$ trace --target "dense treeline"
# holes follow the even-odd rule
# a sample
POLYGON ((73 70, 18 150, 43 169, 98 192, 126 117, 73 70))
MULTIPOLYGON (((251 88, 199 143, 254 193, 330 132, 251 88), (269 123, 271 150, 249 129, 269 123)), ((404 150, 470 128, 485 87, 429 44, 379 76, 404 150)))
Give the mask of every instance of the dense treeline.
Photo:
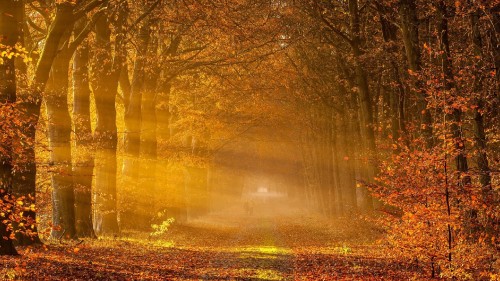
POLYGON ((354 212, 372 210, 385 215, 382 222, 389 230, 389 243, 427 269, 431 275, 476 279, 480 273, 487 279, 497 261, 499 224, 498 155, 499 109, 499 51, 500 3, 496 1, 364 1, 300 1, 294 3, 304 28, 297 36, 303 36, 290 53, 290 59, 299 73, 298 94, 307 111, 303 111, 302 148, 306 181, 304 193, 310 204, 326 215, 348 215, 354 212))
POLYGON ((264 59, 281 49, 277 43, 277 35, 281 32, 272 13, 277 9, 265 1, 249 3, 198 2, 168 3, 162 1, 2 1, 2 112, 4 129, 2 143, 2 191, 4 195, 2 218, 8 224, 2 224, 3 250, 7 254, 16 252, 11 245, 15 235, 19 244, 39 243, 34 207, 35 193, 50 179, 51 203, 41 202, 52 211, 51 236, 57 238, 94 237, 98 235, 118 235, 120 228, 150 228, 152 215, 174 205, 168 216, 186 217, 193 210, 206 213, 208 161, 216 149, 253 125, 266 114, 255 110, 262 101, 257 79, 251 80, 253 73, 269 71, 269 62, 263 63, 264 59), (175 192, 164 190, 160 194, 181 193, 178 198, 163 198, 171 203, 162 203, 157 188, 160 183, 173 186, 175 192), (159 175, 174 174, 167 179, 155 179, 159 175))
MULTIPOLYGON (((266 152, 301 162, 303 183, 288 194, 304 200, 307 207, 330 217, 374 214, 388 232, 388 244, 434 276, 465 278, 492 277, 498 270, 500 220, 498 179, 500 24, 500 2, 472 0, 446 1, 409 0, 281 1, 165 1, 155 0, 31 1, 3 0, 0 6, 0 106, 1 121, 0 170, 2 205, 0 254, 15 254, 14 242, 20 245, 40 243, 34 198, 45 212, 52 210, 50 236, 55 239, 119 235, 122 229, 148 230, 152 222, 170 217, 183 220, 209 212, 219 187, 212 178, 219 151, 237 139, 253 137, 262 127, 266 137, 272 136, 288 143, 280 149, 293 151, 295 157, 267 148, 266 152), (40 194, 49 184, 51 192, 51 204, 40 194)), ((243 167, 253 159, 231 159, 243 167)), ((236 184, 232 193, 241 194, 243 184, 236 184)))

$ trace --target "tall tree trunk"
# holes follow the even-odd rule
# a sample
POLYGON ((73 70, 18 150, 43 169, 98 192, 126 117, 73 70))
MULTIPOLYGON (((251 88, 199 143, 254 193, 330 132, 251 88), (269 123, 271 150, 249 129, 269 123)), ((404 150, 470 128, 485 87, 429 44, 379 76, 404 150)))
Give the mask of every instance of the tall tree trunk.
POLYGON ((151 202, 145 202, 145 193, 151 191, 138 184, 140 171, 140 148, 141 144, 142 106, 142 98, 145 75, 146 62, 150 37, 150 31, 149 20, 141 26, 138 33, 137 40, 137 51, 135 59, 130 95, 125 101, 125 117, 124 151, 125 155, 122 168, 123 182, 123 186, 127 188, 127 204, 124 208, 121 218, 122 225, 128 228, 139 228, 143 229, 148 226, 144 211, 145 205, 151 202))
POLYGON ((421 70, 422 65, 421 60, 421 54, 419 36, 419 22, 417 14, 417 8, 415 0, 399 0, 399 12, 401 21, 402 37, 405 48, 408 65, 413 81, 413 92, 417 97, 417 101, 416 116, 422 116, 422 120, 419 122, 422 124, 425 141, 427 148, 431 148, 434 142, 431 113, 428 109, 428 103, 426 99, 426 95, 422 82, 418 76, 421 70))
POLYGON ((493 58, 495 68, 495 72, 497 91, 497 99, 500 99, 500 14, 498 10, 500 10, 498 3, 497 8, 495 12, 492 8, 490 12, 491 16, 491 26, 488 30, 489 39, 491 47, 491 51, 493 58))
MULTIPOLYGON (((75 159, 73 167, 73 178, 75 186, 75 209, 76 233, 78 237, 95 237, 92 220, 92 184, 94 164, 94 156, 93 137, 91 127, 90 102, 90 92, 88 72, 89 56, 89 48, 88 43, 86 40, 76 51, 73 60, 73 121, 75 133, 75 159)), ((83 24, 82 20, 79 25, 83 24)))
MULTIPOLYGON (((159 141, 163 142, 167 142, 172 135, 171 129, 170 127, 172 119, 170 101, 170 94, 172 86, 172 82, 175 78, 174 74, 170 73, 170 69, 164 68, 161 73, 160 81, 158 85, 158 106, 156 106, 156 113, 158 125, 157 127, 158 131, 158 137, 159 141)), ((176 55, 182 39, 181 35, 177 35, 170 43, 167 48, 160 48, 160 52, 165 53, 164 57, 168 58, 176 55)), ((164 47, 163 40, 159 40, 158 45, 164 47)), ((162 64, 160 67, 164 67, 162 64)))
MULTIPOLYGON (((36 189, 35 137, 41 106, 42 98, 42 94, 45 88, 53 62, 57 54, 60 41, 68 27, 72 25, 74 4, 64 2, 56 4, 56 15, 49 28, 48 34, 45 39, 45 43, 35 68, 34 76, 28 90, 19 93, 19 104, 21 115, 20 119, 24 121, 23 128, 24 134, 19 137, 22 148, 21 152, 15 155, 14 160, 18 167, 13 180, 13 189, 15 194, 29 198, 34 202, 36 189)), ((30 210, 25 214, 27 221, 35 221, 35 212, 30 210)), ((29 244, 33 242, 39 242, 38 235, 30 239, 22 239, 21 244, 29 244)), ((21 0, 17 3, 23 3, 21 0)))
POLYGON ((397 62, 397 26, 388 18, 389 14, 388 8, 382 4, 376 2, 380 20, 383 38, 386 45, 385 49, 389 57, 391 72, 391 81, 398 86, 394 89, 389 90, 389 102, 391 122, 391 128, 393 139, 397 142, 402 134, 400 133, 406 134, 404 105, 405 93, 400 73, 397 62))
MULTIPOLYGON (((53 225, 52 230, 52 238, 75 238, 76 234, 75 228, 74 195, 74 187, 72 173, 71 132, 72 128, 67 99, 69 82, 68 69, 72 53, 61 45, 61 50, 53 62, 51 73, 46 89, 45 103, 48 120, 48 137, 50 152, 50 162, 54 169, 51 175, 52 189, 52 221, 53 225)), ((70 39, 71 30, 67 30, 66 34, 61 41, 66 41, 70 39)))
POLYGON ((329 127, 328 140, 328 147, 327 145, 328 153, 329 172, 330 182, 330 216, 339 216, 341 213, 340 203, 339 200, 341 200, 341 195, 339 192, 338 177, 336 165, 336 161, 337 157, 336 148, 335 134, 337 133, 337 128, 334 119, 336 115, 331 107, 330 109, 328 123, 329 127))
MULTIPOLYGON (((477 73, 474 83, 474 91, 477 97, 475 99, 476 107, 474 111, 474 127, 475 143, 477 147, 477 153, 476 160, 480 173, 479 177, 482 188, 483 195, 486 199, 492 190, 491 181, 491 174, 486 153, 486 136, 483 113, 482 112, 484 108, 484 103, 483 99, 480 95, 483 89, 481 73, 477 73)), ((470 15, 471 26, 472 34, 471 32, 473 46, 475 55, 480 58, 480 62, 476 67, 478 68, 476 72, 480 72, 483 65, 482 61, 484 58, 482 49, 483 45, 479 23, 479 10, 477 9, 470 15)))
POLYGON ((122 27, 126 17, 127 4, 122 2, 110 9, 118 9, 118 15, 115 28, 116 36, 114 58, 111 49, 111 30, 108 20, 104 17, 98 19, 96 25, 96 47, 94 51, 92 82, 97 113, 97 125, 94 136, 96 144, 95 163, 95 184, 94 201, 95 205, 94 216, 94 228, 97 235, 119 235, 116 195, 117 165, 116 153, 117 144, 116 108, 115 104, 121 67, 124 60, 124 36, 122 27))
MULTIPOLYGON (((444 0, 440 0, 438 7, 438 17, 439 21, 438 25, 440 37, 441 61, 443 76, 444 89, 449 92, 455 88, 455 83, 453 73, 453 68, 449 42, 448 18, 447 8, 444 0)), ((462 173, 463 179, 462 184, 470 184, 470 177, 466 174, 468 171, 468 167, 467 158, 465 152, 465 139, 463 135, 461 126, 462 120, 462 112, 458 107, 454 107, 449 117, 453 121, 450 127, 455 147, 458 153, 455 159, 457 170, 462 173)))
MULTIPOLYGON (((453 74, 453 68, 449 42, 448 16, 446 4, 444 0, 440 0, 437 4, 437 11, 439 42, 441 54, 441 61, 443 76, 444 92, 447 93, 451 92, 455 87, 455 82, 453 74)), ((450 127, 451 133, 453 140, 454 147, 456 151, 455 161, 456 167, 459 173, 459 180, 458 184, 461 188, 457 193, 464 193, 464 185, 470 185, 470 177, 466 174, 468 171, 468 164, 465 152, 465 139, 462 133, 462 129, 461 125, 462 121, 462 112, 459 108, 455 107, 451 109, 452 113, 448 114, 446 118, 452 120, 450 127)), ((448 233, 447 237, 448 243, 448 261, 452 262, 452 245, 454 237, 453 231, 453 227, 449 224, 447 225, 448 233)), ((450 202, 451 192, 446 185, 445 193, 448 216, 450 216, 451 212, 450 202)), ((477 216, 476 212, 467 210, 468 219, 466 223, 469 224, 477 216)), ((470 228, 471 224, 465 227, 470 228)))
MULTIPOLYGON (((13 243, 11 228, 11 213, 13 210, 13 204, 15 201, 12 195, 13 167, 12 156, 13 158, 13 138, 14 132, 2 131, 2 141, 0 145, 0 210, 3 210, 0 214, 0 255, 18 255, 13 243)), ((13 106, 16 101, 16 78, 14 58, 2 57, 3 62, 0 65, 0 110, 3 114, 8 113, 13 113, 13 106)), ((0 38, 3 38, 2 43, 6 46, 12 48, 18 42, 19 32, 19 19, 15 17, 18 1, 10 0, 0 4, 0 38)), ((6 128, 13 131, 15 128, 6 128)), ((9 123, 14 124, 6 120, 9 123)))
MULTIPOLYGON (((36 223, 36 214, 34 208, 24 209, 21 220, 13 223, 13 227, 16 234, 16 239, 15 243, 18 245, 30 245, 36 243, 41 243, 38 234, 36 223)), ((12 185, 14 197, 22 197, 25 205, 28 206, 35 204, 35 198, 34 193, 28 195, 28 194, 17 189, 17 179, 23 172, 22 168, 31 159, 26 159, 22 157, 23 153, 15 153, 12 157, 15 164, 18 168, 14 174, 12 185)), ((17 90, 16 88, 17 97, 23 97, 28 89, 29 88, 28 71, 27 65, 24 61, 22 55, 15 60, 15 64, 17 76, 17 90)), ((24 43, 30 40, 24 40, 25 38, 29 39, 29 35, 27 27, 20 24, 24 21, 25 14, 24 7, 25 3, 22 1, 15 1, 15 9, 12 17, 18 19, 17 43, 26 48, 30 47, 24 43)), ((25 145, 27 149, 32 149, 33 145, 28 145, 28 143, 23 137, 22 133, 15 136, 14 142, 16 146, 25 145)), ((17 132, 24 132, 25 128, 24 122, 21 117, 20 130, 17 132)))
MULTIPOLYGON (((376 173, 373 156, 374 158, 376 150, 374 128, 372 99, 369 88, 368 80, 368 76, 362 64, 361 57, 363 53, 361 49, 360 20, 359 15, 358 0, 349 0, 349 5, 352 53, 355 59, 355 69, 356 83, 358 87, 359 99, 360 118, 361 124, 360 129, 364 140, 365 162, 363 165, 365 173, 363 180, 368 183, 372 181, 376 173)), ((373 209, 373 200, 366 189, 363 191, 364 197, 363 209, 368 211, 373 209)))
POLYGON ((350 140, 354 139, 353 127, 352 123, 355 119, 349 113, 350 109, 346 108, 346 116, 341 120, 342 132, 342 136, 339 141, 341 145, 342 150, 344 153, 339 156, 342 169, 342 179, 341 186, 343 197, 343 207, 344 211, 347 215, 351 215, 356 212, 357 207, 356 188, 356 179, 354 163, 355 161, 355 157, 354 152, 355 146, 350 140))
POLYGON ((332 122, 336 123, 335 124, 335 129, 333 133, 332 140, 333 143, 332 148, 332 159, 333 163, 332 172, 334 177, 335 183, 335 194, 336 202, 335 206, 338 216, 342 216, 345 214, 344 201, 347 196, 343 191, 343 187, 342 183, 343 175, 341 171, 342 159, 340 146, 339 142, 341 137, 338 137, 341 133, 342 128, 341 123, 336 120, 341 119, 340 115, 334 114, 332 122))
POLYGON ((157 187, 157 147, 158 149, 157 132, 158 122, 156 106, 157 106, 157 93, 164 91, 160 82, 159 83, 161 70, 159 61, 157 63, 158 39, 154 39, 150 45, 148 65, 151 66, 145 70, 146 76, 144 86, 142 106, 142 126, 141 153, 143 160, 140 167, 141 171, 141 176, 144 180, 144 186, 148 191, 146 194, 147 210, 149 214, 155 214, 162 209, 158 207, 157 200, 159 199, 155 196, 158 192, 157 187))

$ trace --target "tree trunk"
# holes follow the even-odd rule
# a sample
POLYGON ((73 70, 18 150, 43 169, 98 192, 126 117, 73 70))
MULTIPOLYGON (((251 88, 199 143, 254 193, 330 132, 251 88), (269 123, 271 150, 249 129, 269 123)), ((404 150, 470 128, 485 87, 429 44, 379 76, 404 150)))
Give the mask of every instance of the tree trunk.
POLYGON ((419 37, 419 22, 417 14, 417 9, 415 0, 399 0, 399 11, 401 23, 403 43, 404 43, 409 70, 413 80, 413 91, 417 98, 416 116, 422 116, 422 120, 420 122, 423 128, 423 133, 427 148, 432 148, 434 141, 432 125, 432 117, 430 112, 428 109, 428 103, 426 99, 426 94, 421 80, 417 76, 421 70, 421 55, 419 37))
POLYGON ((389 13, 387 7, 377 2, 376 4, 379 14, 383 39, 387 46, 385 49, 389 57, 391 72, 391 81, 398 86, 394 89, 389 89, 389 102, 391 122, 391 128, 393 140, 397 143, 401 135, 401 134, 406 135, 404 105, 405 93, 399 69, 397 63, 397 53, 398 49, 396 39, 397 41, 397 26, 387 18, 389 13))
POLYGON ((116 195, 117 165, 116 153, 117 143, 116 108, 115 104, 121 67, 124 60, 124 45, 123 47, 124 36, 122 28, 125 18, 126 4, 122 3, 117 7, 111 7, 119 9, 115 30, 116 34, 115 49, 115 55, 113 58, 111 47, 111 31, 108 20, 104 17, 98 19, 96 25, 96 31, 97 37, 93 63, 92 82, 97 113, 97 125, 94 136, 96 144, 95 163, 95 181, 94 202, 95 206, 94 215, 94 228, 97 235, 119 235, 116 195))
MULTIPOLYGON (((349 2, 350 22, 352 46, 352 53, 355 59, 355 69, 356 83, 358 87, 360 117, 360 126, 361 132, 364 142, 364 158, 363 169, 365 172, 362 179, 367 183, 371 182, 375 175, 374 158, 376 150, 373 116, 372 98, 370 93, 367 74, 362 64, 361 57, 363 53, 361 49, 360 22, 359 16, 358 1, 356 0, 350 0, 349 2)), ((368 191, 365 187, 363 191, 364 196, 363 203, 363 208, 367 211, 373 210, 373 200, 368 191)))
MULTIPOLYGON (((354 214, 357 209, 356 186, 356 177, 354 164, 355 162, 355 158, 354 151, 355 147, 350 140, 354 139, 353 127, 352 123, 355 119, 347 112, 347 116, 341 120, 342 132, 343 137, 341 137, 339 141, 341 144, 342 150, 344 154, 339 156, 342 169, 342 178, 341 187, 343 195, 343 207, 345 214, 350 215, 354 214)), ((349 111, 349 109, 345 110, 349 111)))
MULTIPOLYGON (((26 91, 21 92, 19 96, 19 104, 21 115, 20 119, 23 120, 23 135, 19 137, 21 149, 21 152, 15 155, 14 160, 18 167, 13 180, 13 189, 15 194, 29 198, 34 202, 36 190, 36 180, 35 137, 41 106, 42 98, 42 94, 45 88, 53 62, 57 54, 60 40, 67 29, 72 24, 73 4, 64 2, 56 5, 56 14, 54 19, 50 26, 46 37, 44 46, 35 69, 34 77, 31 82, 30 88, 26 91)), ((28 239, 19 240, 23 244, 29 244, 33 242, 39 242, 38 236, 28 239)), ((24 214, 29 221, 35 221, 35 211, 29 211, 24 214)))
POLYGON ((474 111, 474 133, 475 143, 477 147, 477 153, 476 160, 479 171, 479 177, 484 199, 486 200, 492 190, 491 181, 491 174, 486 153, 486 136, 483 113, 482 112, 484 108, 484 100, 479 96, 483 88, 480 70, 483 65, 482 60, 484 59, 482 50, 483 44, 480 31, 479 20, 479 10, 475 10, 470 16, 472 33, 471 33, 474 52, 476 56, 480 57, 480 63, 476 65, 477 69, 476 78, 474 82, 474 91, 477 96, 475 99, 476 107, 474 111))
MULTIPOLYGON (((52 189, 52 208, 53 212, 52 217, 52 238, 75 238, 76 234, 75 228, 74 195, 74 189, 72 173, 71 132, 71 119, 69 113, 67 96, 68 92, 68 71, 71 54, 68 49, 62 49, 55 59, 52 66, 51 75, 47 84, 45 102, 48 120, 48 136, 50 152, 50 164, 55 168, 51 175, 52 189)), ((61 41, 69 40, 71 31, 69 29, 61 41)))
POLYGON ((495 68, 495 72, 497 91, 497 99, 500 99, 500 14, 496 11, 491 11, 491 23, 493 25, 489 28, 488 33, 490 41, 491 47, 491 51, 493 58, 495 68))
POLYGON ((157 107, 157 92, 162 92, 161 83, 159 83, 160 71, 160 63, 156 61, 158 48, 158 39, 151 41, 149 53, 151 59, 147 62, 150 67, 145 70, 146 75, 144 85, 142 107, 142 126, 141 153, 143 160, 140 167, 141 171, 141 178, 143 179, 144 186, 148 192, 145 195, 147 210, 148 214, 155 214, 161 210, 157 203, 158 199, 155 195, 158 193, 157 186, 157 149, 158 145, 157 136, 157 126, 158 128, 156 105, 157 107))
MULTIPOLYGON (((438 17, 439 21, 438 25, 440 37, 441 61, 443 74, 444 88, 448 92, 455 88, 455 85, 453 73, 453 68, 449 42, 448 20, 447 8, 444 0, 441 0, 438 5, 438 17)), ((465 147, 465 140, 462 131, 462 111, 457 107, 453 107, 451 115, 450 113, 448 118, 453 120, 450 127, 452 136, 454 140, 455 149, 459 152, 455 158, 457 170, 461 173, 462 183, 465 184, 470 184, 470 177, 466 174, 468 171, 468 166, 465 147)))
MULTIPOLYGON (((15 201, 12 195, 13 167, 13 145, 12 140, 14 132, 3 132, 7 136, 2 136, 3 140, 0 146, 0 210, 3 210, 0 214, 0 255, 18 255, 13 243, 10 214, 13 210, 13 205, 15 201)), ((13 113, 13 106, 16 101, 16 79, 14 58, 3 57, 3 63, 0 63, 0 112, 4 113, 13 113)), ((13 15, 16 15, 16 8, 17 1, 10 0, 0 4, 0 37, 6 40, 1 43, 11 48, 18 42, 19 30, 18 19, 13 15)), ((10 119, 5 121, 10 123, 10 119)))
POLYGON ((145 75, 146 60, 150 38, 150 31, 149 20, 140 29, 137 38, 137 50, 133 73, 130 95, 125 101, 125 115, 124 151, 125 155, 122 168, 123 186, 127 188, 125 201, 127 202, 121 217, 121 224, 128 228, 134 228, 145 229, 148 225, 144 210, 146 205, 151 202, 146 202, 144 193, 151 192, 142 185, 138 185, 139 181, 140 167, 140 157, 142 114, 142 98, 145 75))
POLYGON ((94 155, 93 139, 91 127, 90 102, 90 92, 88 72, 89 56, 89 47, 86 40, 76 51, 73 60, 73 121, 75 133, 75 159, 73 169, 73 178, 75 186, 75 209, 76 233, 78 237, 87 237, 94 238, 95 234, 93 229, 92 216, 92 186, 94 163, 94 155))

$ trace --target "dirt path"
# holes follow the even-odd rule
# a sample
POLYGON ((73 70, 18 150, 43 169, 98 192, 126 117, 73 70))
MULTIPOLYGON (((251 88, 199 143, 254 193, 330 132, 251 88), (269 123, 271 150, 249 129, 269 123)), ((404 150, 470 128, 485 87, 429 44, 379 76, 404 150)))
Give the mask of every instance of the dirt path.
POLYGON ((251 216, 235 213, 232 217, 210 216, 187 224, 173 227, 162 240, 153 240, 141 239, 141 235, 131 235, 117 239, 92 241, 85 241, 80 244, 48 244, 43 247, 21 249, 23 256, 16 258, 0 257, 0 280, 252 280, 256 281, 273 280, 407 280, 412 276, 418 276, 417 272, 410 271, 406 265, 389 259, 383 249, 370 243, 370 228, 365 226, 350 226, 348 221, 333 222, 317 218, 299 215, 281 216, 263 216, 258 214, 251 216))

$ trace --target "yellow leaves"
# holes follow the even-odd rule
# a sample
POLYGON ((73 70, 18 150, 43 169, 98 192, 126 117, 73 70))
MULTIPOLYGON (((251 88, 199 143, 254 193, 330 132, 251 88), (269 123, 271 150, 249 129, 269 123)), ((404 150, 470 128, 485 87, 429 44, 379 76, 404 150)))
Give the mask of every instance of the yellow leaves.
POLYGON ((24 204, 24 202, 20 200, 19 200, 15 202, 18 204, 16 205, 23 206, 24 204))
POLYGON ((23 57, 23 62, 26 63, 33 61, 32 60, 32 58, 30 57, 23 57))
POLYGON ((0 51, 1 49, 0 56, 0 64, 3 64, 5 61, 5 59, 9 59, 20 57, 23 59, 23 62, 27 63, 32 61, 32 58, 28 56, 28 51, 23 47, 19 44, 17 44, 14 46, 8 46, 0 44, 0 51))
POLYGON ((73 251, 76 255, 80 250, 80 248, 76 247, 73 249, 73 251))
POLYGON ((1 57, 5 57, 9 59, 12 59, 12 57, 16 57, 20 54, 16 53, 15 53, 11 51, 2 51, 0 54, 1 57))

